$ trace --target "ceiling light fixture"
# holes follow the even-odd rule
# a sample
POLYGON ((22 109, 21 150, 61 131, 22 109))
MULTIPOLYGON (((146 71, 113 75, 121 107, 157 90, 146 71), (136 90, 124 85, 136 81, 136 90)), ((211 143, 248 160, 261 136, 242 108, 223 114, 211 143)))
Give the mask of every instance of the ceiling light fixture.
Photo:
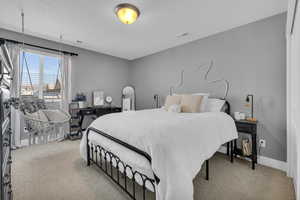
POLYGON ((125 24, 130 24, 134 23, 137 19, 139 17, 140 13, 139 9, 135 6, 131 4, 125 3, 121 4, 120 4, 115 8, 115 12, 120 21, 125 24))

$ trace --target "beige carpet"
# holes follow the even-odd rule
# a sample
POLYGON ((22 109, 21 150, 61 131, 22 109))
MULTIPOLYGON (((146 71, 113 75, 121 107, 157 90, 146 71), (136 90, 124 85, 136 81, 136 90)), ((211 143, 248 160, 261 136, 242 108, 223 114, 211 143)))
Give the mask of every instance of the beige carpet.
MULTIPOLYGON (((79 141, 72 142, 68 141, 65 142, 39 145, 17 150, 13 152, 13 176, 14 200, 124 200, 128 200, 128 196, 98 170, 93 167, 87 167, 79 155, 79 141)), ((211 174, 210 182, 204 179, 204 171, 197 176, 194 181, 194 186, 195 200, 294 200, 295 198, 291 179, 287 178, 283 172, 266 167, 260 166, 254 171, 250 169, 250 165, 247 161, 238 160, 232 165, 224 154, 216 154, 210 162, 211 174)))

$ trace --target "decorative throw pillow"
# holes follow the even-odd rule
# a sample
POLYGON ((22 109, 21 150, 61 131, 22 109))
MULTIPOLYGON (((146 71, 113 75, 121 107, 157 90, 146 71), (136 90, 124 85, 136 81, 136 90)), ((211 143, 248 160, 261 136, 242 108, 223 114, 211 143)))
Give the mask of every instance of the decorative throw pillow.
POLYGON ((181 101, 182 96, 181 98, 181 96, 176 96, 178 95, 172 96, 168 95, 166 98, 165 103, 165 109, 168 110, 170 106, 175 104, 180 105, 181 101))
POLYGON ((180 113, 181 111, 181 105, 175 104, 174 104, 170 106, 169 107, 167 111, 169 112, 180 113))
POLYGON ((182 95, 181 104, 181 111, 187 113, 193 113, 200 112, 200 107, 202 102, 203 96, 195 95, 182 95))
MULTIPOLYGON (((206 107, 208 100, 210 94, 208 93, 194 93, 190 95, 203 96, 202 103, 201 101, 199 112, 205 112, 206 108, 206 107)), ((172 94, 174 95, 181 96, 185 94, 183 94, 172 94)), ((190 94, 186 94, 184 95, 188 95, 190 94)))

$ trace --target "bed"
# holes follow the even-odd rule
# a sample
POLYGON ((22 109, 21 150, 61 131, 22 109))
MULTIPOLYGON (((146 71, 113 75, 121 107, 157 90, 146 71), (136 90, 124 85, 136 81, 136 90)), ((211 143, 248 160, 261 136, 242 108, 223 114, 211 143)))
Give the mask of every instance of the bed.
POLYGON ((233 120, 228 113, 230 113, 230 104, 226 102, 226 109, 222 112, 184 113, 167 112, 165 109, 153 109, 110 114, 101 117, 95 120, 89 127, 83 137, 80 144, 80 151, 81 155, 86 161, 88 166, 93 164, 101 169, 133 199, 146 199, 148 191, 154 192, 157 200, 193 200, 193 179, 201 169, 203 163, 206 163, 206 168, 208 171, 208 161, 221 146, 226 143, 230 143, 237 138, 237 131, 233 120), (142 187, 141 194, 138 193, 137 187, 142 187))

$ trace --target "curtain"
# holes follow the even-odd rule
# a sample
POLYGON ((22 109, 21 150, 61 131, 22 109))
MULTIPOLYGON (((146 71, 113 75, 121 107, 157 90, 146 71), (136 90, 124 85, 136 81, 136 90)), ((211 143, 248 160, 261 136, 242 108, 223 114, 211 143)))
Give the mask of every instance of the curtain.
MULTIPOLYGON (((20 96, 20 62, 20 46, 15 44, 9 44, 7 45, 9 50, 13 65, 13 72, 12 77, 13 79, 11 83, 11 96, 17 98, 21 97, 20 96)), ((18 110, 12 107, 11 110, 11 119, 12 138, 12 146, 17 147, 21 146, 21 136, 24 130, 23 129, 24 126, 22 125, 21 114, 18 110)))
MULTIPOLYGON (((61 98, 60 107, 63 111, 68 112, 68 108, 72 98, 71 93, 71 56, 67 55, 61 55, 60 69, 61 73, 60 81, 61 85, 61 98)), ((11 96, 17 98, 21 97, 21 74, 20 69, 21 71, 22 62, 24 62, 23 57, 21 54, 22 50, 21 46, 13 43, 8 43, 7 46, 12 60, 13 66, 13 70, 11 86, 11 96)), ((11 116, 12 120, 11 125, 12 133, 12 145, 15 147, 20 147, 22 146, 21 142, 24 137, 24 120, 19 110, 12 107, 11 110, 11 116)), ((67 123, 66 126, 62 128, 59 132, 63 138, 69 132, 69 127, 67 123)))
MULTIPOLYGON (((72 99, 71 92, 71 71, 72 67, 71 56, 67 55, 62 55, 61 58, 61 76, 62 74, 61 81, 61 93, 62 97, 61 104, 61 109, 66 112, 69 112, 69 102, 70 104, 72 99)), ((68 134, 69 132, 69 128, 68 124, 63 127, 64 135, 68 134)))

